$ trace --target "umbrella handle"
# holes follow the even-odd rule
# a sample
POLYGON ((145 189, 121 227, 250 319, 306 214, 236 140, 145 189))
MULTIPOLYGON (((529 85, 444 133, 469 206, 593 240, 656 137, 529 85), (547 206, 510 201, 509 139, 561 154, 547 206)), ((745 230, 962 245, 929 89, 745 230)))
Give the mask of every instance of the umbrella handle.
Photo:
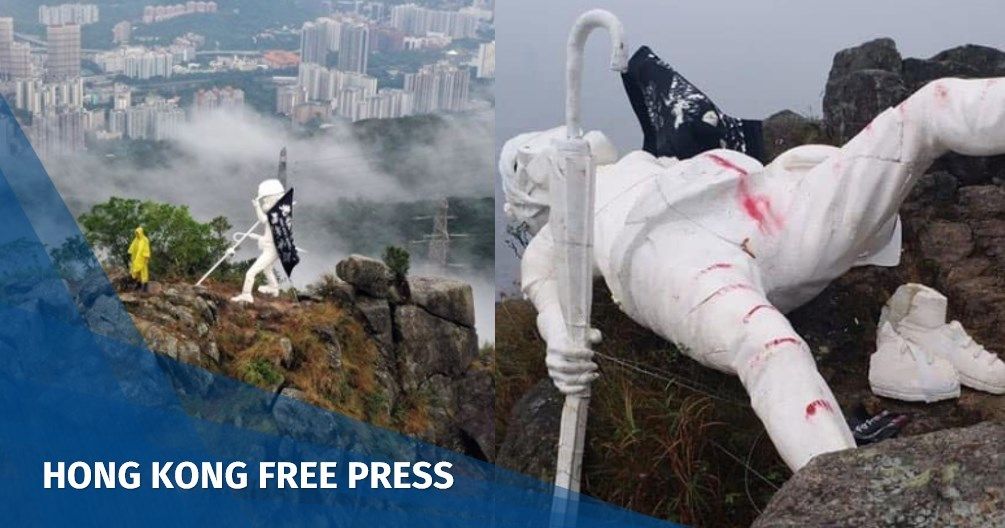
POLYGON ((606 28, 610 37, 612 49, 610 67, 612 71, 623 72, 627 70, 627 57, 623 26, 616 16, 606 10, 594 9, 582 14, 576 21, 570 33, 567 45, 567 60, 566 127, 567 139, 582 138, 580 111, 580 99, 581 93, 584 49, 589 34, 596 28, 606 28))

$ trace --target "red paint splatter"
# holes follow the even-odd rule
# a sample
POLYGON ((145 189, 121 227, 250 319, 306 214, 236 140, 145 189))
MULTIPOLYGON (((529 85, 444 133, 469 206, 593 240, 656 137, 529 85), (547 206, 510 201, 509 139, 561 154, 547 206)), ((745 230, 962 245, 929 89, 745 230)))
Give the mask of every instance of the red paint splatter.
POLYGON ((733 291, 744 290, 754 291, 754 288, 748 284, 741 283, 737 284, 733 284, 722 287, 715 291, 700 302, 692 310, 696 309, 700 306, 720 296, 733 291))
POLYGON ((730 269, 734 267, 731 263, 716 263, 704 269, 698 274, 702 275, 709 272, 721 269, 730 269))
POLYGON ((769 349, 784 344, 794 344, 799 345, 801 341, 796 338, 792 337, 784 337, 782 338, 777 338, 765 343, 764 348, 769 349))
POLYGON ((937 103, 944 105, 948 103, 949 91, 943 84, 939 83, 934 86, 935 96, 937 103))
POLYGON ((740 203, 747 215, 755 221, 762 232, 769 233, 775 229, 781 228, 783 221, 773 212, 770 199, 763 195, 754 194, 749 188, 749 173, 745 170, 719 155, 709 153, 707 157, 722 168, 736 172, 739 176, 738 191, 740 203))
POLYGON ((833 412, 833 407, 827 400, 819 399, 809 403, 806 408, 806 417, 807 419, 815 415, 818 409, 822 409, 829 412, 833 412))
POLYGON ((746 314, 742 320, 744 324, 748 323, 754 314, 763 309, 778 311, 774 306, 767 304, 761 304, 754 307, 746 314))

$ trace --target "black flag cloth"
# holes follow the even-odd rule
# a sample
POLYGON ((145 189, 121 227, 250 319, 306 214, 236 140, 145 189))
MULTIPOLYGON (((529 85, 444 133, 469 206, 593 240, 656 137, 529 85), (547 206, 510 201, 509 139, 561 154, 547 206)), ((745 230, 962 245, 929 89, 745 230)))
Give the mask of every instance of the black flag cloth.
POLYGON ((741 152, 764 162, 764 152, 761 122, 738 119, 725 114, 702 92, 644 45, 631 58, 622 79, 633 109, 641 124, 644 136, 643 149, 653 155, 686 159, 709 150, 725 148, 741 152))
POLYGON ((279 200, 276 204, 267 211, 267 219, 282 266, 287 275, 290 276, 294 268, 300 261, 294 241, 292 229, 293 225, 293 191, 291 187, 279 200))

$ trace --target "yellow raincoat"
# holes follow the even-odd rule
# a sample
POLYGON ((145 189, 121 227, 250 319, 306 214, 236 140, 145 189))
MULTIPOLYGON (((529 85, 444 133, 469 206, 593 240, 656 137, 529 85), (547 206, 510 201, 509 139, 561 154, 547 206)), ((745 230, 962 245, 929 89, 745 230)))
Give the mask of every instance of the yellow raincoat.
POLYGON ((149 279, 149 260, 151 255, 149 239, 145 235, 142 227, 137 227, 135 231, 135 237, 131 243, 128 252, 130 256, 130 274, 133 279, 137 280, 142 284, 146 284, 149 279))

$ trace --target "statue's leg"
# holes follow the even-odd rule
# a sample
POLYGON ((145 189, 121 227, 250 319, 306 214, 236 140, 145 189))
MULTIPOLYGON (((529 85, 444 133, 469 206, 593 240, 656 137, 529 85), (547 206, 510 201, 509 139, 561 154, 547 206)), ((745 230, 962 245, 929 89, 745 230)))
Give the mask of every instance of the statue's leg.
POLYGON ((950 151, 971 155, 1005 154, 1005 79, 970 80, 944 79, 928 84, 899 105, 882 113, 834 155, 807 173, 798 184, 783 215, 785 226, 782 231, 763 238, 774 249, 765 251, 764 268, 773 285, 814 283, 819 289, 851 268, 864 254, 880 249, 892 234, 896 214, 914 184, 936 158, 950 151))
POLYGON ((276 252, 274 248, 265 248, 247 271, 242 290, 242 295, 251 295, 253 289, 256 276, 260 273, 271 268, 277 257, 276 252))
POLYGON ((632 299, 641 322, 677 344, 681 351, 704 364, 738 375, 750 396, 751 404, 785 462, 794 469, 801 467, 817 454, 854 447, 854 441, 837 401, 818 371, 809 347, 795 331, 785 316, 768 301, 761 283, 757 260, 741 249, 693 225, 678 223, 656 229, 631 259, 632 299))

